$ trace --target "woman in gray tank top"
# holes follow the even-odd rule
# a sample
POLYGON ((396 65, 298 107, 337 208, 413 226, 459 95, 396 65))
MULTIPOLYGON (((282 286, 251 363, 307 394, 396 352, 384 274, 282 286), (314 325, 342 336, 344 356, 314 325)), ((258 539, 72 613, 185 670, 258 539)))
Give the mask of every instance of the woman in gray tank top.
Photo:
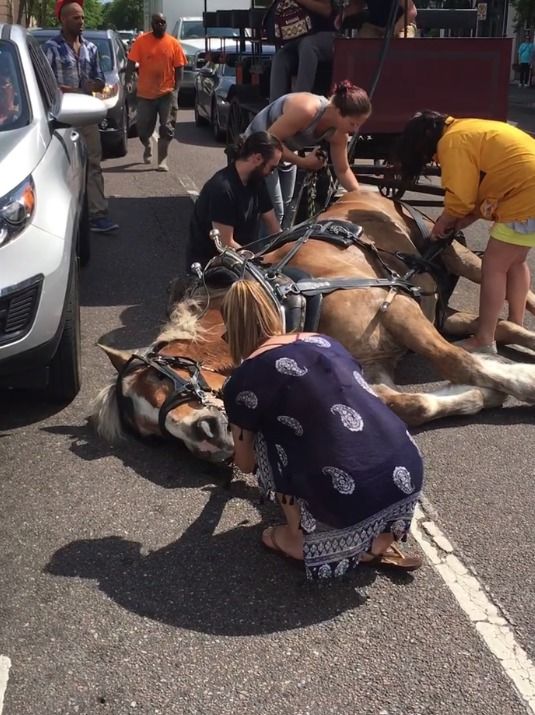
POLYGON ((348 164, 347 147, 350 135, 358 131, 371 112, 371 103, 364 90, 344 81, 336 86, 333 95, 329 98, 309 93, 298 93, 284 95, 263 109, 246 128, 245 135, 264 130, 277 137, 283 144, 282 163, 265 180, 277 216, 282 225, 285 212, 293 196, 297 167, 309 171, 318 171, 325 163, 325 157, 316 149, 304 157, 297 155, 297 151, 317 146, 323 141, 328 141, 330 148, 330 155, 334 170, 341 185, 348 191, 357 190, 360 184, 348 164))

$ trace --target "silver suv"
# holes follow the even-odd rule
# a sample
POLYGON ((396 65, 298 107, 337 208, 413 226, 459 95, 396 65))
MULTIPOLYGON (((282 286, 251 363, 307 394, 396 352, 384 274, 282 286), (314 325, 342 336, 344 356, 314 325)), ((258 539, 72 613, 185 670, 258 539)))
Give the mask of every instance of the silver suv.
POLYGON ((80 321, 78 283, 79 264, 89 260, 89 236, 86 200, 86 154, 79 132, 73 127, 100 122, 106 112, 104 104, 96 98, 79 94, 61 94, 47 61, 36 40, 21 27, 0 24, 0 387, 46 387, 50 398, 61 401, 72 400, 80 388, 80 321))

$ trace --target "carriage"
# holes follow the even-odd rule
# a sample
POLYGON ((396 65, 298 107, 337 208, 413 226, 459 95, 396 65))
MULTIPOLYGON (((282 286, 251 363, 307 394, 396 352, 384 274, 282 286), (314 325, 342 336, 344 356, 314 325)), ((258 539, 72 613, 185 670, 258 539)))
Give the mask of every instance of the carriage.
MULTIPOLYGON (((333 65, 320 65, 314 91, 326 95, 335 82, 346 79, 366 89, 372 98, 374 111, 364 128, 364 133, 352 140, 349 149, 350 162, 361 182, 378 185, 384 195, 400 198, 407 188, 399 181, 391 164, 392 149, 406 121, 418 110, 430 108, 459 117, 481 117, 500 120, 506 120, 512 47, 512 40, 498 37, 477 37, 477 10, 419 10, 417 18, 420 34, 428 35, 440 33, 440 37, 365 39, 352 37, 352 30, 335 37, 333 65)), ((240 39, 233 51, 238 53, 235 83, 228 92, 228 120, 227 143, 232 145, 254 117, 268 102, 272 54, 263 52, 263 9, 204 13, 205 26, 232 26, 240 29, 240 39), (239 51, 247 42, 248 50, 240 56, 239 51)), ((299 173, 292 209, 285 218, 285 227, 325 209, 336 196, 336 186, 331 172, 328 168, 322 175, 299 173)), ((422 204, 441 204, 442 189, 434 182, 425 180, 413 189, 436 198, 418 201, 422 204)), ((427 174, 438 174, 438 169, 430 167, 427 174)))

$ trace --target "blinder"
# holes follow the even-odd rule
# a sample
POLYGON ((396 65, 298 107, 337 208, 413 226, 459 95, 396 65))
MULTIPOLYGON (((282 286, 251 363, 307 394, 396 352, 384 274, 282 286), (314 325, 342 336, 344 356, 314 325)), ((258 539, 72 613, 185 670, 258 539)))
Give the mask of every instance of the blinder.
POLYGON ((132 425, 127 422, 125 418, 127 414, 132 421, 131 402, 125 397, 122 387, 123 379, 136 368, 143 365, 156 371, 158 375, 171 381, 174 389, 161 406, 158 415, 158 423, 162 435, 172 437, 165 425, 167 414, 178 406, 195 399, 202 405, 208 404, 209 395, 219 397, 220 393, 209 386, 202 373, 200 363, 190 358, 182 356, 160 355, 161 344, 150 348, 146 354, 134 353, 122 367, 118 374, 116 384, 116 391, 120 417, 124 427, 132 429, 132 425), (189 379, 184 379, 175 370, 184 370, 189 374, 189 379))

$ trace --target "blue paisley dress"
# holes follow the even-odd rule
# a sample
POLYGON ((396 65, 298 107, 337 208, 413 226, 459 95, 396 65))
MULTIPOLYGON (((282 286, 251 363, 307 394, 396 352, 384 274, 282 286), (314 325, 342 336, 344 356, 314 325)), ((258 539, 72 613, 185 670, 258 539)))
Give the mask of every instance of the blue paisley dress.
POLYGON ((304 561, 307 579, 325 579, 341 576, 358 564, 360 555, 369 550, 373 537, 384 532, 392 532, 398 541, 406 538, 422 486, 423 468, 421 456, 404 423, 377 398, 363 377, 360 365, 338 341, 323 335, 308 335, 286 344, 275 347, 245 361, 236 370, 224 388, 224 402, 230 423, 256 434, 257 477, 260 489, 272 498, 275 491, 294 498, 299 505, 304 536, 304 561))

